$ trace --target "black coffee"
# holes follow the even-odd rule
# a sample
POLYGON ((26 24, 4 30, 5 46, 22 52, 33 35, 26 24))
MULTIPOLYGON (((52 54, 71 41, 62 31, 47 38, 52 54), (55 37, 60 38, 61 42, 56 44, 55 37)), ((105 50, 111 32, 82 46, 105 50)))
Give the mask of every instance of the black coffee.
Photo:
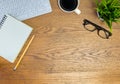
POLYGON ((78 4, 78 0, 60 0, 60 4, 61 8, 67 11, 73 11, 75 8, 76 10, 76 8, 78 4))

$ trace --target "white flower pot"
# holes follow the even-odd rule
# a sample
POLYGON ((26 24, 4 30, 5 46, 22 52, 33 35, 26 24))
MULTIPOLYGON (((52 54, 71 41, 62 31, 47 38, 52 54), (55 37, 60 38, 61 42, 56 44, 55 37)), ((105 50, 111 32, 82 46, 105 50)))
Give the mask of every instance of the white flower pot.
POLYGON ((100 17, 100 15, 98 11, 97 10, 97 15, 100 20, 103 21, 104 21, 104 19, 100 17))

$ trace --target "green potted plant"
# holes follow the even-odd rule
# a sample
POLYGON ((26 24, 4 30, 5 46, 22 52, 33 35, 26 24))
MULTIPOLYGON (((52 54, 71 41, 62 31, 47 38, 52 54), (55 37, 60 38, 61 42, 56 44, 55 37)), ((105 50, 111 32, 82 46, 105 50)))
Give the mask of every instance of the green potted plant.
POLYGON ((97 7, 96 8, 99 19, 100 18, 107 24, 110 29, 110 32, 112 32, 112 23, 115 22, 120 22, 120 0, 96 0, 96 5, 97 7))

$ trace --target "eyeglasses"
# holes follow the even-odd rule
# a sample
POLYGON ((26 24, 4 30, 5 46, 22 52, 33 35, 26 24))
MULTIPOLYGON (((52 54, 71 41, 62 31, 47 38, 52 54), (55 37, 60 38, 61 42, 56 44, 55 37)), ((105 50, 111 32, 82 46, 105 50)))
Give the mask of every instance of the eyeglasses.
POLYGON ((94 23, 93 23, 90 21, 86 19, 84 19, 83 22, 84 22, 83 25, 85 29, 92 32, 96 30, 97 30, 97 32, 98 36, 99 36, 104 39, 109 39, 110 35, 111 37, 112 35, 113 34, 104 28, 94 23))

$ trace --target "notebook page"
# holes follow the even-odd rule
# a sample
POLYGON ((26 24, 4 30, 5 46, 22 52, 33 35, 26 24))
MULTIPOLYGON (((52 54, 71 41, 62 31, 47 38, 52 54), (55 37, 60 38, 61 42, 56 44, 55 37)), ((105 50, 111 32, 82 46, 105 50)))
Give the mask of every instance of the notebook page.
POLYGON ((32 28, 25 24, 12 17, 9 15, 7 15, 7 17, 0 29, 0 56, 1 56, 7 60, 13 63, 18 55, 27 39, 32 31, 32 28))

